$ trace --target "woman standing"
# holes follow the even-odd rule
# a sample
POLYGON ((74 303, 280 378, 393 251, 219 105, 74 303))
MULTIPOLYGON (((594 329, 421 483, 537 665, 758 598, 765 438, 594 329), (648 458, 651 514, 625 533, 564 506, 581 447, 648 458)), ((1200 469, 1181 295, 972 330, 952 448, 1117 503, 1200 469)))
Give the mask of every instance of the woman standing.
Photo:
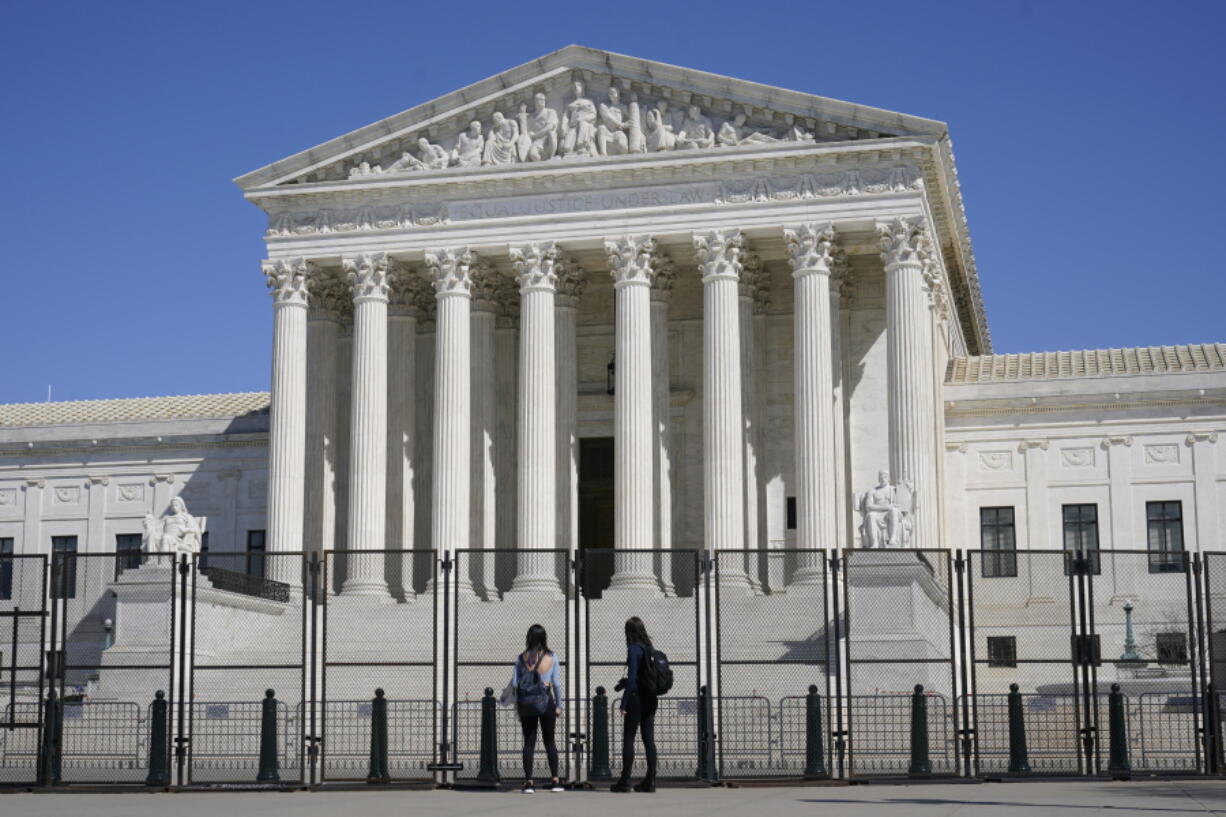
POLYGON ((555 736, 556 718, 562 714, 560 704, 564 699, 564 692, 556 654, 548 647, 545 627, 535 623, 527 630, 525 651, 516 658, 510 684, 514 690, 524 738, 523 763, 525 781, 522 791, 529 794, 535 791, 533 776, 535 751, 538 729, 542 735, 552 778, 551 791, 563 791, 559 778, 559 762, 555 736))
POLYGON ((654 792, 657 767, 657 753, 654 735, 654 719, 658 706, 658 699, 655 694, 644 689, 640 682, 644 666, 651 656, 652 644, 642 620, 636 616, 626 620, 625 631, 627 646, 627 676, 614 689, 624 689, 620 707, 624 720, 624 729, 622 751, 622 769, 619 779, 609 790, 615 792, 630 792, 629 780, 634 762, 634 745, 636 733, 641 730, 645 751, 647 766, 646 774, 641 782, 632 788, 637 792, 654 792))

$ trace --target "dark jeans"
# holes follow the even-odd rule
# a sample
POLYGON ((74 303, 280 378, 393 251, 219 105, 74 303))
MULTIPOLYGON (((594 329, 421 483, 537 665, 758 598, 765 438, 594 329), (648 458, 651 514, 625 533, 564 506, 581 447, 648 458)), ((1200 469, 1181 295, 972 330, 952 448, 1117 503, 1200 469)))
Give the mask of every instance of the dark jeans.
POLYGON ((534 759, 538 728, 542 735, 552 778, 558 778, 559 761, 555 737, 555 730, 557 718, 556 707, 552 700, 546 712, 540 715, 521 715, 521 723, 524 740, 522 761, 526 780, 533 780, 534 759))
POLYGON ((654 719, 658 706, 658 698, 653 696, 638 694, 631 696, 624 702, 625 714, 622 750, 622 769, 619 782, 627 783, 632 772, 636 732, 641 730, 645 751, 647 768, 644 780, 651 783, 655 782, 657 771, 657 751, 654 733, 654 719))

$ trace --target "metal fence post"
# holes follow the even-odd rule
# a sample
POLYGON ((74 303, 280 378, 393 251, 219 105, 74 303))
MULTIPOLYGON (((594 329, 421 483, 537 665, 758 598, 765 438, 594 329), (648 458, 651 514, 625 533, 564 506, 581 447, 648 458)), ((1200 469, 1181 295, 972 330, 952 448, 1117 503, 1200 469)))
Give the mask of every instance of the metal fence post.
POLYGON ((371 728, 370 765, 366 783, 390 783, 390 776, 388 768, 388 721, 387 702, 383 688, 377 688, 371 703, 371 728))
POLYGON ((820 779, 828 776, 825 761, 822 734, 821 699, 816 685, 810 685, 806 699, 806 766, 804 772, 804 779, 820 779))
POLYGON ((715 781, 717 777, 715 766, 715 756, 712 731, 713 719, 713 704, 709 688, 705 685, 700 687, 698 701, 699 708, 697 721, 699 734, 698 746, 699 750, 697 777, 702 780, 715 781))
POLYGON ((1109 747, 1109 761, 1108 772, 1116 779, 1127 779, 1130 775, 1130 764, 1128 753, 1124 702, 1124 698, 1119 683, 1113 683, 1109 697, 1109 726, 1110 730, 1109 747))
POLYGON ((158 690, 151 705, 149 748, 149 773, 145 782, 147 786, 167 786, 170 781, 168 750, 168 703, 163 690, 158 690))
POLYGON ((611 778, 612 774, 609 764, 609 704, 605 687, 598 686, 592 702, 592 725, 591 730, 592 736, 590 777, 597 779, 611 778))
POLYGON ((496 784, 500 780, 497 755, 496 702, 492 688, 486 686, 481 704, 480 739, 480 762, 477 780, 480 783, 496 784))
POLYGON ((1017 683, 1011 683, 1008 698, 1009 759, 1009 773, 1029 773, 1031 769, 1028 762, 1028 750, 1025 732, 1024 717, 1022 696, 1017 683))
POLYGON ((274 690, 270 689, 265 692, 265 698, 262 702, 262 710, 260 744, 259 767, 257 777, 257 782, 279 782, 279 765, 277 753, 277 703, 274 690))
POLYGON ((911 706, 911 760, 908 772, 909 776, 925 776, 931 774, 931 765, 929 755, 929 748, 927 714, 927 703, 923 685, 917 684, 912 695, 911 706))
POLYGON ((61 784, 63 707, 62 702, 56 695, 54 683, 52 683, 46 700, 45 725, 41 750, 42 754, 38 777, 40 785, 48 786, 61 784))

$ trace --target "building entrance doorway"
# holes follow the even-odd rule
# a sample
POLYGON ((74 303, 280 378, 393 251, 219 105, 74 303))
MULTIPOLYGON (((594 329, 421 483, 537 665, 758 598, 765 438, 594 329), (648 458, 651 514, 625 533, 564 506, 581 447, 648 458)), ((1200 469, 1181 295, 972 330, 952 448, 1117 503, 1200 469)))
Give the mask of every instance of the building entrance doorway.
MULTIPOLYGON (((578 545, 581 550, 596 549, 611 550, 614 546, 614 440, 611 436, 579 439, 578 524, 578 545)), ((590 560, 586 577, 593 590, 606 587, 612 574, 612 560, 606 557, 590 560)))

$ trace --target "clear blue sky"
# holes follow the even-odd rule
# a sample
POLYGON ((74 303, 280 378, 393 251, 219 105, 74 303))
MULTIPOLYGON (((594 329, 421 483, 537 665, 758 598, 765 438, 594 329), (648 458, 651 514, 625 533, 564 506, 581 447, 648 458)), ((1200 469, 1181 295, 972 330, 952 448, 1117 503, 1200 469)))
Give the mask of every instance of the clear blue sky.
POLYGON ((231 178, 572 42, 946 121, 953 139, 997 352, 1224 341, 1226 197, 1226 2, 1050 2, 1043 0, 956 2, 629 2, 272 2, 64 2, 8 0, 0 27, 4 172, 0 206, 3 337, 0 402, 42 401, 50 383, 56 400, 267 389, 272 311, 260 274, 264 215, 243 200, 231 178))

